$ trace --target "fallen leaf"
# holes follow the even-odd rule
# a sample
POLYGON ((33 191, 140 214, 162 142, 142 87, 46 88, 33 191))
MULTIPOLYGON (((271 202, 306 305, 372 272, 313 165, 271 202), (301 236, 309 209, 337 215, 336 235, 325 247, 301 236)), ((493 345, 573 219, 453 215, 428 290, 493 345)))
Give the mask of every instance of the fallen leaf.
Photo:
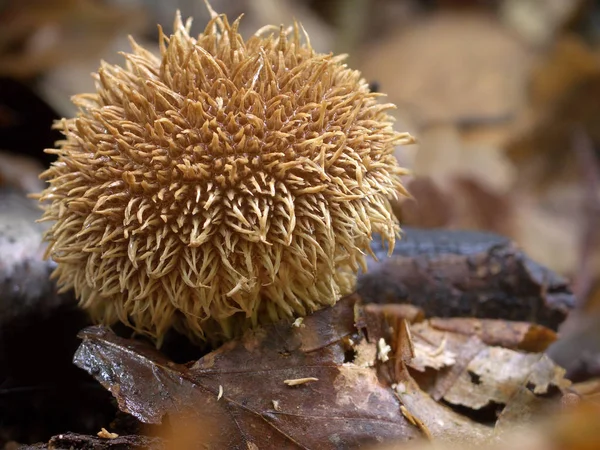
POLYGON ((443 399, 454 405, 460 405, 475 409, 481 409, 493 402, 497 404, 506 405, 520 387, 529 386, 533 393, 539 395, 547 393, 551 385, 558 389, 567 387, 569 383, 563 378, 564 370, 555 365, 547 356, 539 354, 527 354, 497 347, 488 347, 477 354, 469 363, 464 371, 449 390, 444 395, 443 399))
POLYGON ((490 439, 493 433, 493 428, 476 422, 437 402, 421 389, 407 373, 403 372, 398 381, 404 387, 400 390, 396 389, 398 398, 408 411, 417 418, 427 429, 430 435, 437 441, 448 443, 456 443, 464 445, 482 444, 490 439))
POLYGON ((357 298, 349 298, 330 308, 305 317, 303 329, 283 323, 248 335, 243 340, 231 342, 202 358, 190 367, 172 363, 156 351, 138 342, 120 338, 103 328, 89 328, 81 333, 83 341, 75 357, 75 363, 96 377, 117 399, 120 409, 131 414, 144 423, 161 423, 166 415, 173 416, 194 417, 193 423, 202 424, 204 442, 212 448, 245 449, 252 444, 259 448, 285 448, 322 449, 353 448, 364 444, 396 439, 408 440, 418 437, 421 433, 402 415, 399 402, 391 388, 379 381, 376 369, 344 362, 347 349, 342 340, 358 333, 354 326, 354 304, 357 298), (298 386, 288 386, 283 381, 303 378, 318 379, 298 386), (218 401, 219 385, 223 388, 223 396, 218 401))
POLYGON ((545 327, 527 322, 519 322, 489 319, 461 318, 431 318, 428 323, 434 328, 443 331, 447 331, 471 336, 474 335, 479 337, 486 345, 499 346, 510 349, 519 349, 532 352, 544 352, 548 346, 558 338, 555 332, 545 327))

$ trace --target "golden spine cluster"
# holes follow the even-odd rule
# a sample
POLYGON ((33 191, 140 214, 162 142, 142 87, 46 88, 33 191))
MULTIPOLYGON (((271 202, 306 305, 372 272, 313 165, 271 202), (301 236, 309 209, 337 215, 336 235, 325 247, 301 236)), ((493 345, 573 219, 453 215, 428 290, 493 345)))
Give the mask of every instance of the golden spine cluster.
POLYGON ((46 236, 49 255, 58 263, 55 275, 63 289, 74 289, 83 307, 98 321, 109 324, 119 321, 159 340, 171 326, 199 340, 218 335, 232 336, 245 327, 308 313, 334 302, 352 290, 356 271, 365 265, 364 254, 370 252, 371 233, 379 233, 392 247, 399 228, 387 200, 405 192, 398 177, 404 173, 393 155, 395 145, 411 143, 412 136, 395 132, 388 111, 394 105, 380 104, 358 72, 343 66, 342 57, 315 53, 297 24, 290 30, 266 26, 245 42, 238 32, 239 19, 229 25, 226 16, 214 16, 197 40, 189 35, 191 22, 175 18, 174 34, 167 38, 160 29, 160 58, 133 42, 124 67, 102 64, 96 77, 96 93, 76 96, 73 101, 81 109, 77 116, 57 124, 67 138, 50 151, 59 158, 42 176, 50 185, 39 197, 45 205, 44 219, 54 221, 46 236))

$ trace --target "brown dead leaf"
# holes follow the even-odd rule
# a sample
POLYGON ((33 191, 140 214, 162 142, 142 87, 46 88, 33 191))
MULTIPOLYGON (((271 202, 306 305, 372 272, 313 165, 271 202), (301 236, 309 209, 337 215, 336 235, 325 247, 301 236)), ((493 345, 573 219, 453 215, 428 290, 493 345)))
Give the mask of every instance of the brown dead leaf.
POLYGON ((542 63, 534 70, 531 79, 530 99, 532 103, 531 125, 513 137, 505 146, 506 153, 519 170, 519 185, 547 188, 558 182, 566 180, 573 181, 581 176, 572 148, 573 134, 576 127, 580 127, 585 134, 597 145, 600 141, 600 129, 599 125, 600 107, 596 100, 600 92, 600 63, 597 52, 576 36, 566 35, 557 41, 542 63))
POLYGON ((340 302, 334 307, 305 318, 304 329, 282 324, 248 335, 242 340, 229 343, 202 358, 190 367, 172 363, 159 353, 140 343, 120 338, 103 328, 90 328, 81 333, 83 340, 75 358, 75 363, 95 376, 117 399, 120 409, 133 415, 144 423, 160 423, 165 415, 194 418, 193 422, 203 429, 203 442, 215 449, 246 449, 250 444, 262 449, 277 448, 327 449, 353 448, 363 444, 395 439, 413 439, 419 436, 419 432, 403 415, 394 392, 379 381, 376 369, 344 362, 346 349, 343 339, 357 333, 354 327, 354 298, 340 302), (284 380, 315 377, 318 381, 288 387, 284 380), (218 398, 221 385, 222 397, 218 398))
POLYGON ((552 363, 547 356, 538 354, 525 354, 498 347, 488 347, 481 351, 470 361, 465 370, 445 394, 443 398, 448 402, 454 405, 460 405, 475 409, 480 409, 492 403, 506 405, 520 388, 526 386, 539 395, 548 393, 551 385, 557 388, 565 388, 570 384, 563 378, 564 370, 552 363))
MULTIPOLYGON (((432 327, 432 322, 437 321, 444 323, 446 319, 432 319, 412 326, 412 333, 416 357, 407 364, 415 381, 435 400, 444 400, 449 404, 473 410, 473 417, 488 422, 491 416, 483 409, 490 405, 502 412, 496 424, 496 435, 523 421, 524 415, 530 418, 540 416, 545 410, 558 405, 556 400, 570 384, 563 377, 565 371, 552 362, 546 355, 537 353, 522 353, 499 347, 489 347, 482 342, 476 333, 468 334, 464 328, 456 326, 464 320, 459 318, 453 325, 453 319, 447 319, 449 323, 460 329, 461 333, 432 327)), ((504 328, 496 326, 488 330, 491 341, 499 341, 492 334, 497 331, 501 338, 506 332, 504 328)))
POLYGON ((533 352, 543 352, 550 344, 556 340, 557 336, 555 332, 543 326, 525 322, 517 322, 501 320, 487 319, 463 318, 432 318, 429 322, 432 327, 439 330, 479 337, 485 344, 493 346, 500 346, 510 349, 518 349, 533 352))
POLYGON ((488 441, 491 437, 493 432, 492 428, 474 421, 437 402, 423 391, 419 387, 405 370, 400 376, 395 389, 398 398, 407 410, 419 420, 428 431, 429 435, 437 441, 452 444, 468 445, 481 444, 488 441))
POLYGON ((565 34, 558 39, 545 59, 538 65, 533 68, 531 75, 532 80, 530 91, 532 106, 544 108, 556 102, 569 90, 586 79, 600 75, 600 64, 597 53, 591 48, 579 37, 573 34, 565 34))

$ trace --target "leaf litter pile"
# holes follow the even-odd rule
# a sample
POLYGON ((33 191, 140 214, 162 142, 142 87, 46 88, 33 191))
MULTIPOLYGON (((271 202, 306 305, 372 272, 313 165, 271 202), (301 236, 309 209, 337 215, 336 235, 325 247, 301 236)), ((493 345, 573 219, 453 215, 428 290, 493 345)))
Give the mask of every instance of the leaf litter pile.
MULTIPOLYGON (((190 364, 175 364, 147 345, 121 338, 104 328, 91 326, 80 334, 83 341, 75 356, 74 363, 89 372, 115 396, 120 409, 146 424, 161 424, 168 415, 171 428, 157 430, 169 448, 180 448, 182 438, 214 448, 334 448, 354 448, 370 443, 413 440, 420 437, 467 444, 487 442, 526 418, 553 409, 570 384, 564 377, 564 371, 542 353, 525 353, 514 349, 538 346, 539 351, 554 338, 554 333, 546 328, 525 323, 491 321, 489 329, 485 319, 425 320, 400 308, 361 304, 359 296, 349 296, 331 308, 306 317, 300 326, 285 323, 247 334, 243 339, 230 343, 190 364)), ((64 435, 65 444, 72 437, 64 435)))
MULTIPOLYGON (((137 6, 125 7, 90 0, 9 2, 0 9, 0 141, 0 446, 6 449, 286 449, 461 449, 466 448, 546 450, 600 448, 600 407, 598 309, 600 271, 598 261, 598 83, 600 71, 596 2, 518 0, 433 2, 376 0, 369 14, 346 14, 326 2, 241 0, 234 6, 213 0, 213 6, 233 16, 248 12, 241 26, 251 29, 292 16, 300 18, 311 34, 314 47, 328 52, 337 42, 359 69, 397 104, 398 128, 418 136, 418 148, 398 151, 400 163, 414 172, 406 184, 413 197, 393 205, 404 232, 390 259, 375 238, 372 247, 380 262, 367 258, 369 272, 359 275, 355 293, 310 316, 260 328, 215 349, 201 349, 179 335, 168 335, 161 350, 124 329, 91 326, 70 292, 59 294, 48 277, 56 265, 42 259, 41 235, 46 227, 34 223, 40 212, 24 194, 43 190, 37 176, 51 160, 40 152, 61 137, 50 128, 52 120, 74 115, 68 96, 91 90, 89 73, 96 70, 99 59, 129 48, 123 36, 154 42, 155 23, 170 23, 174 11, 143 0, 145 17, 137 6), (488 230, 508 236, 468 231, 425 230, 432 228, 488 230)), ((369 2, 347 2, 349 11, 369 2)))

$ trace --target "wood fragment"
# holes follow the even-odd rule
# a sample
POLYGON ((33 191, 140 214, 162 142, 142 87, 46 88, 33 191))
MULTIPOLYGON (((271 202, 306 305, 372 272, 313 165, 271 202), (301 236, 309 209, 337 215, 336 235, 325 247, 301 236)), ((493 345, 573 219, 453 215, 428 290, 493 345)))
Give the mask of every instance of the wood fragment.
POLYGON ((291 379, 283 380, 285 381, 283 382, 289 386, 294 386, 304 384, 315 381, 318 381, 318 378, 310 377, 305 377, 307 378, 291 379))
POLYGON ((365 302, 378 304, 395 303, 408 303, 422 309, 427 317, 472 317, 534 322, 556 330, 576 303, 567 280, 532 260, 513 242, 506 238, 492 233, 461 231, 412 229, 405 227, 402 239, 395 245, 392 257, 387 257, 387 249, 374 238, 371 248, 380 261, 368 260, 368 273, 360 274, 357 281, 357 292, 365 302))
POLYGON ((98 437, 105 439, 115 439, 120 436, 116 433, 113 433, 108 431, 104 428, 102 428, 97 434, 98 437))
POLYGON ((389 361, 389 357, 388 355, 391 351, 392 350, 390 346, 386 343, 384 338, 380 338, 378 342, 377 348, 378 350, 377 357, 380 361, 385 362, 389 361))
POLYGON ((433 440, 433 437, 425 424, 419 419, 409 412, 407 408, 401 404, 400 409, 402 413, 407 420, 418 428, 425 436, 429 440, 433 440))

